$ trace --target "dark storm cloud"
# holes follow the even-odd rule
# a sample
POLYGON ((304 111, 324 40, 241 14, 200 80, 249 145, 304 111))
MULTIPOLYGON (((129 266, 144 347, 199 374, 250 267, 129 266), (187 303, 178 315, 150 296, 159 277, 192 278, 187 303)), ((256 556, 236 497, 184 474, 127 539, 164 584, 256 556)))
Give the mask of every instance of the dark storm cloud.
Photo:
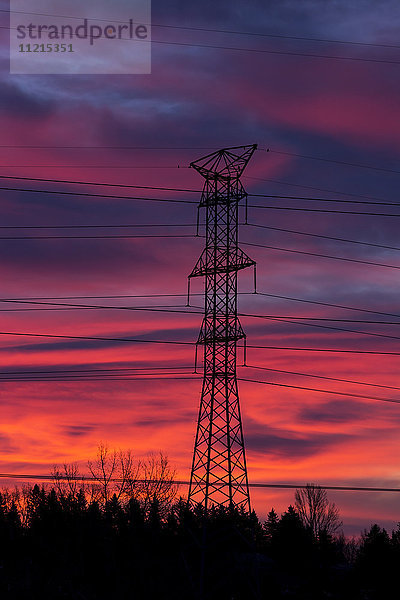
POLYGON ((368 410, 368 405, 363 405, 362 403, 349 400, 334 400, 329 402, 318 404, 302 409, 299 414, 300 420, 308 422, 337 423, 346 423, 344 422, 359 420, 367 416, 367 411, 371 414, 370 405, 368 410))
MULTIPOLYGON (((169 418, 168 416, 162 417, 156 415, 152 417, 145 419, 138 420, 133 422, 134 425, 141 428, 163 427, 165 426, 174 425, 178 423, 193 423, 193 411, 188 412, 180 411, 179 414, 171 415, 169 418)), ((166 407, 163 402, 162 407, 165 411, 166 407)))
POLYGON ((311 456, 317 454, 333 445, 348 439, 348 436, 341 434, 313 433, 305 435, 300 435, 292 431, 286 430, 282 430, 266 426, 261 427, 257 426, 258 431, 252 431, 246 432, 246 444, 250 452, 255 452, 261 454, 268 454, 286 458, 305 457, 311 456))
POLYGON ((0 105, 0 114, 4 113, 12 117, 21 117, 25 120, 43 118, 49 116, 55 109, 55 105, 54 101, 49 99, 44 95, 41 96, 32 94, 28 87, 25 89, 11 80, 4 80, 4 77, 0 83, 1 84, 0 105))
POLYGON ((11 438, 11 437, 5 434, 0 433, 0 453, 9 454, 11 454, 17 451, 18 449, 16 445, 12 443, 11 438))
POLYGON ((93 432, 96 428, 95 426, 88 426, 90 425, 82 426, 73 425, 65 427, 62 430, 63 435, 74 438, 75 437, 81 437, 89 434, 93 432))

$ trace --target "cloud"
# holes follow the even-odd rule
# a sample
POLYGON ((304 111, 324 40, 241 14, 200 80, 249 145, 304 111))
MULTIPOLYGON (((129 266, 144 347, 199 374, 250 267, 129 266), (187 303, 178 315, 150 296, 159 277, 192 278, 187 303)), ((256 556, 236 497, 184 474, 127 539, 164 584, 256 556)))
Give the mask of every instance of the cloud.
POLYGON ((1 81, 0 108, 0 114, 7 115, 11 117, 21 117, 25 120, 36 119, 46 119, 55 109, 55 102, 43 96, 32 94, 32 90, 26 89, 23 85, 19 85, 14 81, 10 80, 6 81, 1 81))
POLYGON ((265 425, 261 429, 260 425, 255 432, 252 427, 246 434, 246 443, 247 447, 251 453, 263 454, 286 460, 295 460, 319 454, 330 447, 347 440, 347 436, 340 433, 320 433, 316 432, 304 435, 294 431, 279 429, 265 425))
POLYGON ((18 451, 18 447, 12 440, 11 436, 7 435, 3 433, 0 433, 0 452, 1 452, 5 454, 12 454, 18 451))
POLYGON ((85 436, 92 433, 97 427, 90 425, 71 425, 69 426, 63 427, 62 431, 63 435, 74 438, 79 437, 85 436))
POLYGON ((301 409, 298 417, 305 422, 330 423, 347 423, 350 421, 361 421, 367 410, 372 408, 366 404, 357 403, 350 400, 335 400, 315 405, 301 409))

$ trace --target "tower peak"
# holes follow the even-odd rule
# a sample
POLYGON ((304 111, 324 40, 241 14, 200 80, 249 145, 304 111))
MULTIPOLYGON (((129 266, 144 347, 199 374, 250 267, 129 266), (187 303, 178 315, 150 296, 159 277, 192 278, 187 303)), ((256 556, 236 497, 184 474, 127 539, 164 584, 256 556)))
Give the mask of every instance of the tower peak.
POLYGON ((235 178, 239 178, 242 174, 250 159, 257 148, 257 144, 248 145, 225 148, 212 153, 190 163, 190 166, 196 170, 205 178, 219 178, 224 179, 235 178))

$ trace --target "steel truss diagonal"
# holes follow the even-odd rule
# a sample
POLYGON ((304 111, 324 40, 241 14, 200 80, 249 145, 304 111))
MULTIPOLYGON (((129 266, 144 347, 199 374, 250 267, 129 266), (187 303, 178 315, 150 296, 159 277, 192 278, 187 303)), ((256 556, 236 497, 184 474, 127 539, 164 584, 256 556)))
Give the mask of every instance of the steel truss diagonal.
POLYGON ((256 264, 238 246, 238 207, 240 200, 246 198, 246 193, 240 181, 240 177, 257 147, 255 144, 220 150, 191 163, 191 167, 197 170, 205 179, 200 205, 205 209, 206 246, 188 279, 205 276, 205 313, 197 344, 204 345, 204 375, 190 481, 189 502, 202 504, 206 509, 212 505, 250 509, 250 502, 245 451, 236 374, 237 341, 246 337, 237 315, 237 271, 256 264))

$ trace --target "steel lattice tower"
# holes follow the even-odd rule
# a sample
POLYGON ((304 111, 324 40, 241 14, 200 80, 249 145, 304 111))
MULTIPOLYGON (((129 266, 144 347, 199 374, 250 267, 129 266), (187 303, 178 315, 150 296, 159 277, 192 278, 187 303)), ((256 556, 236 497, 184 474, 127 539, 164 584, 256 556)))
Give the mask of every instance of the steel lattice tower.
POLYGON ((197 343, 204 346, 204 375, 193 458, 188 501, 202 504, 207 509, 212 505, 241 507, 250 511, 250 502, 244 442, 236 374, 237 341, 246 337, 237 315, 237 271, 256 264, 238 246, 238 205, 247 195, 239 179, 257 146, 250 145, 219 150, 190 164, 205 178, 200 206, 206 209, 205 225, 206 229, 206 247, 188 278, 205 276, 205 314, 197 343))

